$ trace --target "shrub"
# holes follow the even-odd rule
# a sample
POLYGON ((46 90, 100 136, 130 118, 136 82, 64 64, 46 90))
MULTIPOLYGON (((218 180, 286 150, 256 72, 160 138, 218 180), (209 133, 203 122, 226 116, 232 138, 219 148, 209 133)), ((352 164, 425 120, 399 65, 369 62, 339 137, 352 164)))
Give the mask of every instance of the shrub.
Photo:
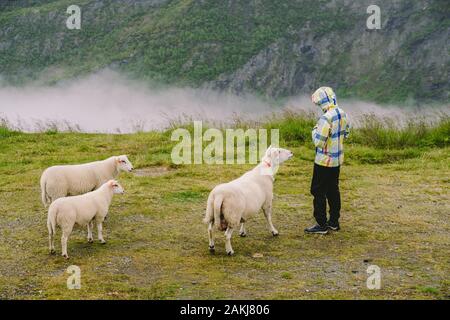
POLYGON ((309 113, 301 112, 303 113, 297 113, 290 110, 286 110, 280 115, 275 115, 267 121, 264 127, 269 130, 272 129, 279 129, 280 139, 286 142, 295 143, 293 144, 309 142, 311 139, 311 131, 315 124, 316 120, 313 114, 309 113))

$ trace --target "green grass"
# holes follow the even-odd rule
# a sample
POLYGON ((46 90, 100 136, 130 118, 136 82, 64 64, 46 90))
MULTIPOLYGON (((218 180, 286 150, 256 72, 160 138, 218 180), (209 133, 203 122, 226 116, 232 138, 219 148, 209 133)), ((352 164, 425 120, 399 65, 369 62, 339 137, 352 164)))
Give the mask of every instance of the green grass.
POLYGON ((309 143, 293 143, 302 133, 285 139, 284 134, 295 130, 290 119, 281 130, 282 145, 290 147, 296 156, 281 168, 275 181, 274 222, 281 235, 275 239, 269 232, 261 213, 247 223, 248 237, 241 238, 235 234, 232 240, 236 255, 232 257, 225 256, 223 233, 216 233, 216 255, 209 254, 206 227, 201 223, 208 193, 216 184, 236 178, 252 167, 248 165, 170 165, 170 134, 156 132, 120 135, 69 133, 35 134, 13 133, 0 126, 0 298, 5 299, 268 299, 387 299, 448 299, 450 266, 448 261, 450 196, 449 192, 450 150, 448 144, 422 147, 411 145, 400 148, 385 148, 353 142, 347 145, 346 163, 341 172, 342 214, 342 231, 325 236, 305 236, 302 229, 312 223, 312 198, 309 193, 314 151, 309 143), (47 246, 46 213, 40 201, 39 178, 44 168, 56 164, 86 162, 126 153, 137 168, 151 170, 162 166, 171 168, 162 174, 145 176, 122 174, 120 180, 128 192, 115 198, 105 225, 106 245, 87 243, 85 229, 76 228, 69 241, 70 261, 49 254, 47 246), (382 290, 367 290, 366 285, 366 270, 369 264, 379 265, 382 273, 382 290), (82 290, 67 290, 65 269, 73 263, 81 268, 82 290))
POLYGON ((414 121, 410 120, 404 127, 399 128, 398 123, 394 120, 388 120, 382 121, 374 115, 365 117, 365 120, 361 127, 352 135, 352 142, 380 148, 394 148, 401 149, 409 147, 420 147, 433 146, 442 147, 450 144, 450 117, 443 115, 439 123, 432 125, 428 124, 424 121, 414 121))
POLYGON ((6 119, 0 118, 0 138, 5 138, 10 137, 14 135, 20 133, 15 130, 11 128, 11 125, 6 119))

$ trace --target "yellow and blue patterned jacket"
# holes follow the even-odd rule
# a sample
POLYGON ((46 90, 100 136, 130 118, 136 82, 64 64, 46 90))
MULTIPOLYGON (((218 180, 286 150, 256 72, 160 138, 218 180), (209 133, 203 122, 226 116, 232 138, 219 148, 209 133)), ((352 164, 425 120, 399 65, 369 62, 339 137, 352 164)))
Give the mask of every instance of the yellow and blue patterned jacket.
POLYGON ((344 156, 344 151, 343 140, 348 136, 350 127, 348 122, 346 113, 342 109, 337 106, 335 95, 331 88, 323 87, 321 91, 316 91, 316 98, 313 94, 313 101, 321 107, 325 113, 320 117, 312 132, 312 137, 316 150, 315 163, 322 166, 329 167, 336 167, 343 164, 344 156), (320 97, 325 93, 325 97, 320 99, 320 97))

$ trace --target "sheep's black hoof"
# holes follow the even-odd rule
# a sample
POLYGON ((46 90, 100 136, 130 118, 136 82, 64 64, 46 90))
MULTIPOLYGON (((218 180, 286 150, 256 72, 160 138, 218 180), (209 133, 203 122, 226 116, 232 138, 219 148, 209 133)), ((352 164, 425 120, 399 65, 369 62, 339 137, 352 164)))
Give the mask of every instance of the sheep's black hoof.
POLYGON ((101 239, 100 243, 103 245, 107 243, 106 242, 105 240, 102 241, 101 239))
POLYGON ((69 256, 67 255, 62 255, 67 261, 69 258, 69 256))
POLYGON ((56 253, 56 252, 53 248, 51 251, 50 249, 50 254, 53 255, 57 254, 56 253))
POLYGON ((215 253, 215 246, 209 246, 209 250, 211 253, 215 253))
POLYGON ((272 235, 275 237, 279 236, 279 233, 277 232, 272 232, 272 235))
POLYGON ((88 239, 88 243, 93 243, 95 241, 92 239, 88 239))
POLYGON ((227 255, 230 256, 234 255, 234 251, 231 251, 227 252, 227 255))
POLYGON ((243 232, 239 234, 241 238, 242 237, 246 237, 248 235, 244 232, 243 232))

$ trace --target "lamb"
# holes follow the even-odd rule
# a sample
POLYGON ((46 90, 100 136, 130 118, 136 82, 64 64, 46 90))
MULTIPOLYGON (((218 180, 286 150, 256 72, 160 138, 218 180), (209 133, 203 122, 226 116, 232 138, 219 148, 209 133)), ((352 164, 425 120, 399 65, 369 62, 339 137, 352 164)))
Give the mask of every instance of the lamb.
POLYGON ((53 166, 45 170, 41 177, 40 183, 41 187, 42 199, 45 208, 58 198, 80 195, 97 189, 109 180, 116 178, 120 171, 126 171, 131 172, 134 168, 126 155, 120 156, 114 156, 102 161, 78 165, 53 166))
POLYGON ((221 231, 225 231, 226 243, 226 251, 229 256, 234 254, 231 244, 232 231, 241 224, 240 232, 240 236, 245 237, 246 233, 244 223, 248 218, 257 213, 262 209, 269 226, 271 232, 275 237, 279 234, 273 225, 271 217, 272 211, 273 189, 274 176, 280 164, 290 159, 293 155, 290 150, 270 146, 267 150, 261 162, 256 167, 239 178, 227 183, 216 186, 209 195, 207 202, 207 206, 204 223, 208 224, 209 248, 211 252, 215 252, 214 237, 213 232, 214 226, 221 231))
POLYGON ((47 226, 49 234, 49 246, 51 255, 55 253, 54 242, 54 238, 56 231, 56 225, 60 226, 62 230, 61 244, 62 248, 62 256, 69 260, 67 252, 67 242, 70 235, 75 224, 82 226, 88 225, 88 242, 92 244, 93 240, 92 230, 94 219, 96 223, 98 232, 98 239, 102 244, 106 243, 102 235, 103 226, 103 222, 107 214, 114 194, 124 194, 124 189, 116 180, 110 180, 104 184, 98 189, 83 195, 60 198, 56 200, 50 205, 48 213, 47 226))

